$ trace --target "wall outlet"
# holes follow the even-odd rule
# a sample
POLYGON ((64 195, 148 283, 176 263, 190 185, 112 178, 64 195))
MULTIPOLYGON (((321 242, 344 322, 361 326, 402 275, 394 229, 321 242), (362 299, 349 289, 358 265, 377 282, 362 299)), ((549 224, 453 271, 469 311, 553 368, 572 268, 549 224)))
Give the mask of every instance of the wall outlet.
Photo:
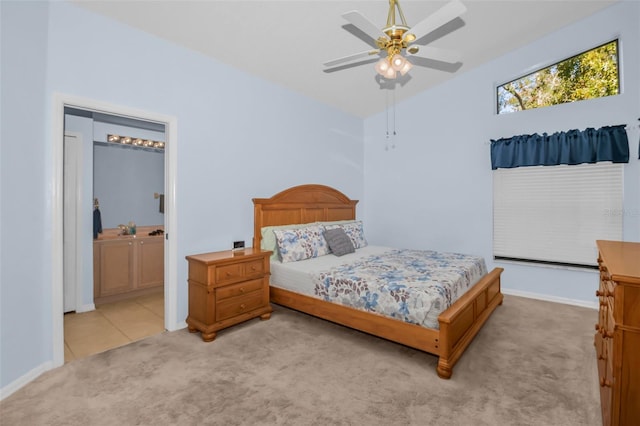
POLYGON ((239 250, 237 251, 244 250, 245 246, 245 242, 243 241, 234 241, 233 244, 233 250, 239 250))

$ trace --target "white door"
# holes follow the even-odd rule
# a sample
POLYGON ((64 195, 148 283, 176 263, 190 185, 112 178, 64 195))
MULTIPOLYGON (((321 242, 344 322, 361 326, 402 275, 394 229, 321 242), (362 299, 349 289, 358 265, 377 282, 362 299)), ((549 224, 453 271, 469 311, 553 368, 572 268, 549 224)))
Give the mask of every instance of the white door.
POLYGON ((65 313, 76 310, 80 306, 77 306, 78 286, 80 282, 81 273, 80 269, 81 265, 78 258, 81 216, 80 211, 81 201, 82 151, 82 140, 80 134, 65 134, 64 143, 63 192, 63 218, 63 301, 65 313))

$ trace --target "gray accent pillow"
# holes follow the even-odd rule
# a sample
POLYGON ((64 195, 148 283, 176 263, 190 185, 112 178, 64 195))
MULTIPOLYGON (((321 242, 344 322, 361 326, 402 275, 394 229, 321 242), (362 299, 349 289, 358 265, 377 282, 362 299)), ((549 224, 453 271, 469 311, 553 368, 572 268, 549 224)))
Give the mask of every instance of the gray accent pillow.
POLYGON ((337 228, 333 229, 329 229, 325 230, 324 235, 329 247, 333 254, 337 256, 341 256, 350 253, 354 253, 355 249, 353 244, 350 238, 342 228, 337 228))

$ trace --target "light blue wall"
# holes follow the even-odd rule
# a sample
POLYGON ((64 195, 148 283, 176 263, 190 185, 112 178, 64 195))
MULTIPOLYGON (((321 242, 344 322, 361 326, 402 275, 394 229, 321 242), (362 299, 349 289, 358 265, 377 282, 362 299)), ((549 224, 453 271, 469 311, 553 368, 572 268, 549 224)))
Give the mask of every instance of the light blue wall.
POLYGON ((47 65, 48 7, 46 3, 1 1, 0 6, 0 53, 1 73, 0 80, 2 113, 0 151, 1 155, 0 180, 1 203, 0 208, 1 229, 0 260, 0 386, 4 386, 51 359, 52 336, 50 332, 51 304, 51 192, 48 162, 47 125, 50 105, 47 101, 47 65))
POLYGON ((631 162, 625 166, 624 235, 626 240, 640 241, 640 163, 638 159, 638 118, 640 114, 640 24, 640 2, 623 2, 471 71, 461 74, 447 83, 416 96, 397 106, 396 148, 385 151, 386 116, 381 114, 365 119, 365 187, 367 236, 375 244, 468 252, 484 256, 490 266, 504 266, 503 286, 506 290, 587 304, 595 303, 598 273, 492 262, 492 181, 489 140, 536 132, 548 132, 627 123, 631 150, 631 162), (495 114, 495 86, 534 70, 616 38, 621 40, 621 70, 623 81, 623 94, 616 96, 499 116, 495 114))
POLYGON ((63 2, 1 2, 2 32, 2 254, 0 387, 4 388, 30 372, 45 367, 53 359, 51 335, 52 247, 52 129, 53 96, 55 92, 176 117, 178 125, 176 186, 178 319, 183 320, 187 314, 186 255, 229 248, 233 240, 243 238, 250 244, 253 231, 253 197, 267 197, 287 187, 307 183, 321 183, 335 187, 355 198, 363 198, 362 120, 202 56, 63 2), (140 63, 149 73, 111 65, 115 63, 140 63), (17 142, 29 143, 29 150, 17 142))

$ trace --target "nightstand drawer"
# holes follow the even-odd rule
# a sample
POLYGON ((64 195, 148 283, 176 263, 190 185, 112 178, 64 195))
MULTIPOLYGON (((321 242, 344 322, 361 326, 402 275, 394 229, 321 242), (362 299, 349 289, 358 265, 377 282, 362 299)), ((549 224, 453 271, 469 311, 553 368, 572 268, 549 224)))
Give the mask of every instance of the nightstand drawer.
POLYGON ((244 267, 244 276, 248 278, 257 276, 261 276, 265 273, 264 268, 264 263, 261 258, 260 260, 256 260, 248 262, 243 263, 244 267))
POLYGON ((256 260, 231 264, 217 267, 215 280, 218 285, 264 274, 263 262, 262 259, 256 260))
POLYGON ((216 290, 216 300, 221 301, 228 298, 232 297, 241 296, 257 290, 261 290, 264 284, 262 279, 258 279, 256 280, 252 280, 217 288, 216 290))
POLYGON ((263 299, 264 292, 260 291, 255 291, 243 296, 226 299, 218 303, 216 307, 216 321, 221 321, 226 319, 235 317, 244 313, 249 312, 265 305, 265 301, 263 299))

